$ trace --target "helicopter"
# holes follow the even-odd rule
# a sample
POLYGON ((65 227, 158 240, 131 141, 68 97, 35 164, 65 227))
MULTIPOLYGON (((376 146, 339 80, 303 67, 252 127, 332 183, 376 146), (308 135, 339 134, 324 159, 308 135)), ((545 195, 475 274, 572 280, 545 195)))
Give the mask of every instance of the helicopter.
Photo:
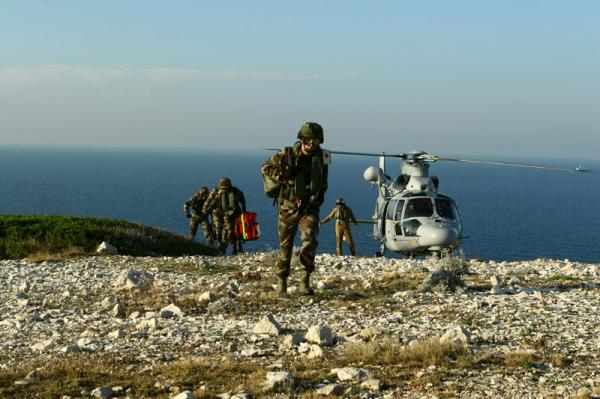
POLYGON ((367 156, 379 156, 379 166, 371 166, 364 171, 363 178, 378 189, 378 194, 373 215, 370 220, 358 220, 359 223, 373 224, 373 238, 379 241, 381 250, 375 254, 382 257, 387 250, 412 257, 429 253, 438 257, 444 252, 452 252, 458 249, 463 238, 463 229, 460 213, 456 202, 448 196, 438 192, 439 178, 428 174, 431 163, 439 161, 485 164, 575 172, 577 170, 541 165, 507 162, 462 159, 443 157, 428 154, 423 151, 412 151, 408 153, 396 154, 352 152, 328 150, 331 154, 367 156), (401 173, 395 180, 386 174, 385 158, 397 158, 403 161, 401 165, 401 173))

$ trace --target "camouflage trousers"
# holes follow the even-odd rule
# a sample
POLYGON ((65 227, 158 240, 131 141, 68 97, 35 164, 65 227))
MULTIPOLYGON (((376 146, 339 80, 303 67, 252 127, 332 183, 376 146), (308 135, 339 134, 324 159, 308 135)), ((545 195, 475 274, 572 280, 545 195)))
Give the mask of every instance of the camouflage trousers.
POLYGON ((279 212, 278 225, 280 248, 276 264, 278 271, 278 275, 282 278, 287 278, 290 274, 290 268, 293 246, 296 233, 299 226, 301 233, 301 247, 299 257, 300 262, 308 275, 315 270, 314 261, 318 244, 317 238, 319 230, 319 218, 318 214, 306 214, 296 210, 281 209, 279 212))
POLYGON ((222 214, 224 213, 216 212, 213 215, 213 220, 216 236, 221 250, 225 251, 228 245, 231 244, 233 248, 233 253, 241 252, 241 242, 237 238, 234 233, 235 223, 235 216, 229 216, 222 214))
POLYGON ((196 236, 199 224, 201 225, 203 230, 204 236, 210 246, 214 246, 214 239, 215 241, 214 234, 211 224, 209 222, 208 217, 201 217, 196 214, 192 214, 189 225, 190 232, 189 235, 190 240, 194 240, 196 236))
POLYGON ((352 236, 349 224, 348 222, 339 220, 341 221, 336 221, 336 247, 337 255, 342 256, 342 242, 344 237, 348 245, 352 256, 356 255, 355 247, 352 236))

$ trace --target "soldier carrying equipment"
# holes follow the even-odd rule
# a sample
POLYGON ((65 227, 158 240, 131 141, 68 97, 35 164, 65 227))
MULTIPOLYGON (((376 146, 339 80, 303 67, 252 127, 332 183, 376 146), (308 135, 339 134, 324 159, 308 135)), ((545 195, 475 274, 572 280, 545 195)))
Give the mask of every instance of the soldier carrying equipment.
POLYGON ((242 191, 236 187, 232 186, 230 178, 225 177, 221 178, 217 187, 211 191, 203 207, 203 212, 207 214, 212 211, 213 221, 217 238, 219 242, 219 250, 224 254, 229 243, 233 248, 232 255, 243 252, 241 241, 234 235, 235 224, 235 220, 241 213, 246 211, 246 202, 245 197, 242 191))
POLYGON ((351 208, 346 205, 343 198, 338 198, 336 201, 336 207, 332 210, 330 214, 321 221, 321 225, 327 223, 335 217, 336 219, 336 225, 335 229, 336 233, 336 247, 337 255, 342 256, 342 242, 345 238, 347 242, 352 256, 356 255, 355 247, 348 221, 352 221, 358 229, 359 225, 353 213, 351 208))
POLYGON ((300 251, 300 262, 306 270, 300 286, 300 293, 313 296, 314 292, 310 285, 310 275, 315 270, 314 261, 318 244, 316 239, 319 231, 319 210, 324 200, 324 195, 327 189, 328 169, 330 158, 328 152, 320 148, 320 144, 324 142, 323 128, 316 122, 306 122, 302 126, 297 136, 299 140, 291 147, 286 147, 270 158, 263 165, 261 170, 265 184, 265 194, 272 198, 276 198, 279 212, 278 217, 278 227, 280 247, 276 265, 278 269, 279 281, 278 294, 282 297, 287 296, 287 282, 290 272, 290 265, 294 240, 298 227, 300 228, 302 245, 300 251))
POLYGON ((209 219, 208 214, 203 212, 202 209, 209 195, 207 187, 203 186, 199 188, 198 192, 188 199, 183 206, 183 210, 187 218, 190 218, 188 239, 194 240, 197 232, 198 226, 200 223, 202 226, 204 235, 209 246, 213 247, 215 243, 215 236, 212 224, 209 219))

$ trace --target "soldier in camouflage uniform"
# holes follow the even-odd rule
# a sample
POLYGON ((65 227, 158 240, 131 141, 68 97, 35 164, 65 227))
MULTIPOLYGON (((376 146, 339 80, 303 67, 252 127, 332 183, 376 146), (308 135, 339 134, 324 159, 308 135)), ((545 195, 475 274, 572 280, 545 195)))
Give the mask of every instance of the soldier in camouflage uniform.
POLYGON ((261 169, 263 175, 278 184, 278 226, 280 249, 276 263, 279 277, 278 295, 282 297, 287 297, 287 280, 290 274, 290 265, 294 241, 298 227, 300 228, 302 245, 300 251, 300 262, 305 269, 305 273, 300 286, 300 293, 313 296, 314 292, 310 285, 310 275, 315 270, 314 261, 318 244, 317 239, 319 228, 319 210, 324 200, 324 195, 327 189, 329 153, 320 149, 320 144, 324 142, 323 129, 319 124, 312 122, 307 122, 301 128, 297 136, 299 140, 291 147, 286 147, 267 160, 261 169))
POLYGON ((232 186, 230 178, 222 177, 217 187, 211 191, 203 207, 203 212, 206 213, 212 212, 214 227, 220 244, 218 249, 224 254, 229 243, 233 248, 232 255, 243 252, 241 241, 234 235, 235 219, 240 216, 242 211, 246 211, 246 201, 243 192, 236 187, 232 186))
POLYGON ((342 255, 342 242, 345 237, 348 244, 352 256, 356 255, 355 247, 352 236, 349 224, 350 220, 358 227, 358 223, 353 213, 351 208, 346 205, 343 198, 338 198, 336 201, 336 206, 329 215, 322 220, 320 224, 324 224, 336 217, 336 245, 337 255, 342 255))
POLYGON ((190 218, 189 230, 190 228, 189 238, 190 240, 194 240, 198 229, 198 225, 202 225, 204 235, 209 245, 214 247, 214 233, 212 227, 212 225, 209 220, 208 214, 203 212, 202 209, 209 195, 207 187, 202 186, 195 195, 191 197, 184 203, 183 208, 186 217, 190 218))

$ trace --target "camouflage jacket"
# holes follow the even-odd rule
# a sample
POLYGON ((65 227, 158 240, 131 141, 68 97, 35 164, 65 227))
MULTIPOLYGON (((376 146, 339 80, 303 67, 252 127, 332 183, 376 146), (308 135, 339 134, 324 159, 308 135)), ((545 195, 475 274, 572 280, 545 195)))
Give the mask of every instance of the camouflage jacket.
POLYGON ((278 200, 280 208, 284 209, 311 208, 317 211, 324 201, 324 195, 328 187, 328 166, 330 162, 330 153, 319 148, 310 156, 303 155, 300 151, 300 142, 296 142, 293 147, 285 147, 266 161, 261 168, 262 173, 281 184, 278 200), (313 170, 314 165, 321 165, 320 170, 313 170), (298 181, 305 182, 299 191, 298 181))
POLYGON ((236 187, 232 186, 228 191, 219 187, 214 188, 210 193, 203 207, 203 212, 208 213, 215 210, 217 213, 230 214, 232 215, 241 211, 246 211, 246 201, 243 192, 236 187))
POLYGON ((185 202, 183 206, 184 213, 188 214, 191 208, 192 214, 199 215, 204 211, 202 209, 208 197, 208 194, 202 195, 199 193, 197 193, 191 197, 187 200, 185 202))

